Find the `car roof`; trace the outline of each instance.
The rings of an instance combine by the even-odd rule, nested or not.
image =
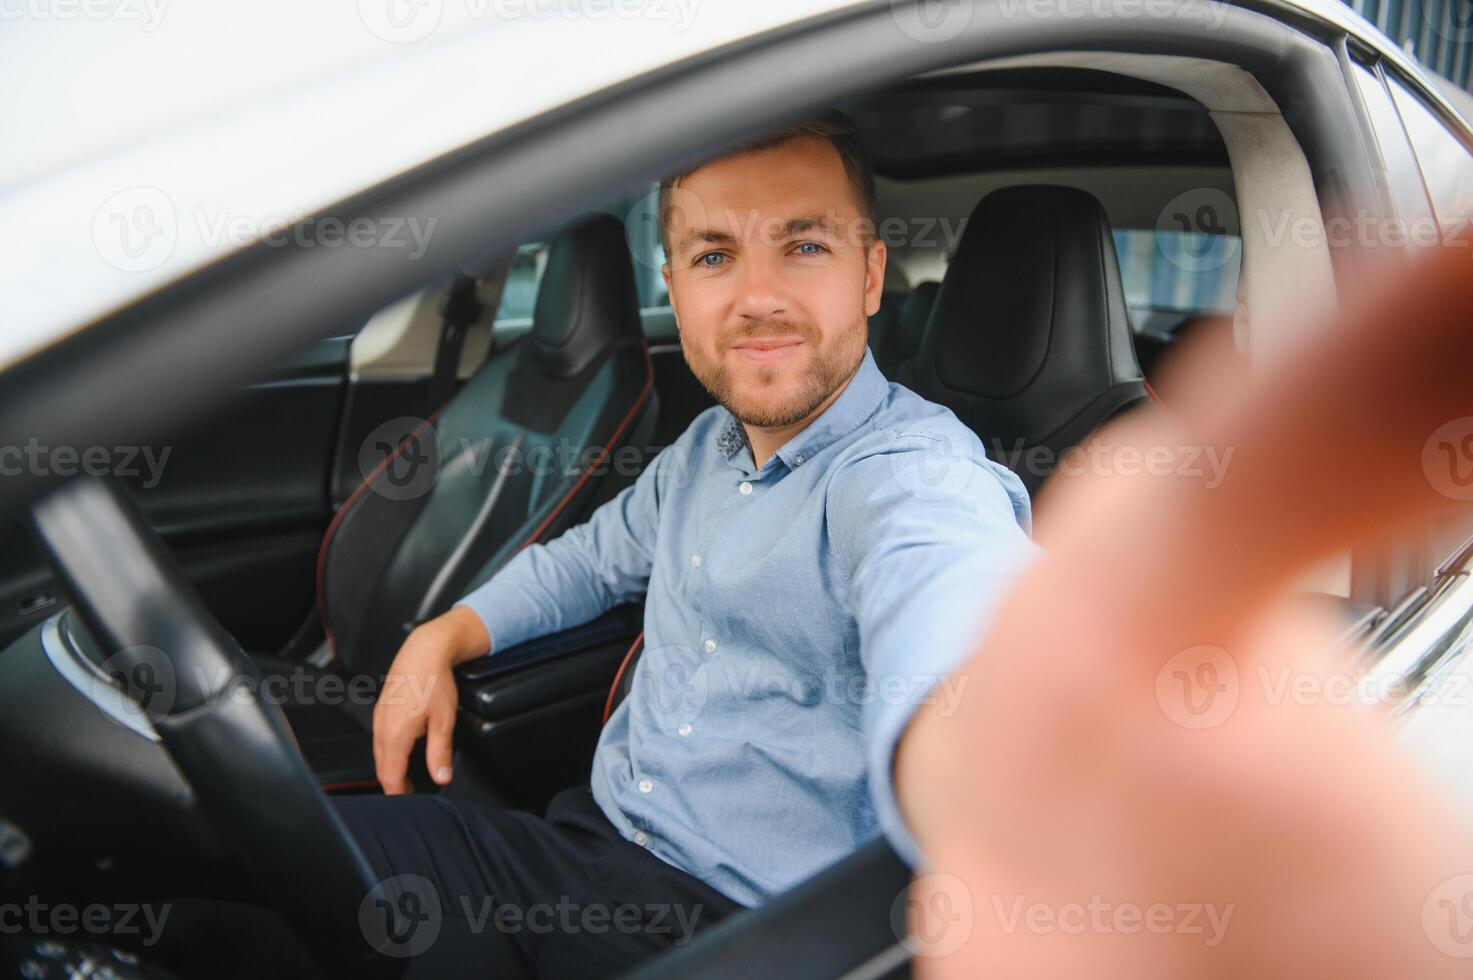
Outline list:
[[[9,308],[0,346],[0,369],[289,223],[426,162],[628,79],[786,25],[849,8],[883,5],[891,0],[744,0],[739,4],[698,4],[698,0],[642,0],[552,4],[561,15],[479,23],[470,12],[506,8],[510,0],[423,1],[406,23],[385,20],[386,0],[361,0],[355,5],[302,5],[289,0],[258,0],[248,16],[210,0],[139,0],[136,22],[74,23],[42,18],[12,23],[0,42],[0,79],[12,95],[4,110],[9,175],[0,189],[0,218],[18,246],[0,270],[0,286]],[[1301,12],[1360,38],[1411,77],[1454,118],[1460,118],[1403,52],[1338,0],[1280,0]],[[142,215],[171,237],[162,262],[139,262],[99,244],[114,226]],[[519,0],[513,9],[537,9],[537,0]],[[647,15],[636,19],[619,13],[636,7]]]

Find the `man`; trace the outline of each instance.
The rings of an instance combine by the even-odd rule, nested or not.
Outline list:
[[[611,717],[598,743],[590,785],[557,796],[545,820],[442,800],[344,801],[341,811],[381,872],[431,877],[442,904],[487,896],[514,909],[560,900],[673,907],[694,927],[783,891],[885,831],[907,859],[919,858],[890,788],[897,740],[920,705],[946,714],[963,693],[947,681],[1018,565],[1032,555],[1028,496],[1017,477],[987,459],[980,442],[951,412],[883,379],[866,347],[866,318],[879,308],[887,248],[874,237],[874,181],[857,135],[843,117],[832,114],[805,122],[665,182],[660,199],[666,280],[689,367],[717,400],[621,494],[558,539],[523,550],[484,586],[410,636],[393,664],[374,721],[377,774],[387,794],[404,793],[409,752],[425,736],[428,768],[438,784],[450,783],[456,664],[589,620],[619,602],[646,595],[645,649],[630,696]],[[611,973],[689,935],[564,929],[538,934],[487,928],[458,933],[461,967],[513,973]]]

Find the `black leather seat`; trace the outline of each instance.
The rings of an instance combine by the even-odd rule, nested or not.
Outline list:
[[[909,292],[902,289],[885,289],[882,293],[880,305],[876,313],[868,318],[868,345],[871,349],[877,365],[888,375],[904,358],[900,351],[899,328],[900,311]]]
[[[381,678],[412,627],[441,613],[531,543],[557,536],[635,477],[610,464],[615,451],[625,445],[645,445],[656,411],[649,353],[642,333],[634,276],[622,224],[603,214],[563,230],[552,242],[528,335],[494,354],[433,419],[433,431],[400,443],[397,455],[425,457],[431,437],[440,454],[437,478],[420,493],[405,495],[402,467],[395,483],[389,467],[380,467],[341,507],[325,535],[318,561],[318,604],[338,671]],[[372,776],[371,746],[366,737],[372,710],[361,704],[345,711],[312,704],[287,704],[286,711],[308,760],[325,782],[350,782]],[[284,662],[261,658],[264,670],[286,670]]]
[[[917,284],[901,305],[898,313],[896,326],[898,363],[882,369],[888,378],[908,386],[911,379],[914,359],[918,353],[940,289],[940,282],[926,281]]]
[[[989,454],[1018,473],[1031,493],[1039,488],[1061,455],[1114,415],[1150,399],[1134,351],[1129,315],[1110,227],[1101,204],[1087,192],[1062,186],[1026,185],[994,191],[976,205],[937,295],[936,304],[914,360],[905,369],[905,383],[925,398],[946,405],[981,438]]]

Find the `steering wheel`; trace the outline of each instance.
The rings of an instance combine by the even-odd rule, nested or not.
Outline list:
[[[163,745],[194,790],[204,814],[257,877],[259,884],[327,974],[394,977],[406,963],[379,955],[360,925],[359,908],[377,887],[375,874],[306,765],[279,706],[261,702],[255,665],[205,607],[133,501],[114,482],[80,478],[64,485],[34,506],[33,517],[40,540],[84,624],[122,674],[129,694],[145,706]],[[169,683],[141,691],[134,685],[167,670]],[[165,705],[148,696],[162,686],[173,690]]]

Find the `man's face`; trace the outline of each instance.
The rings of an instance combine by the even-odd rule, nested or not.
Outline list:
[[[859,208],[838,152],[825,140],[802,136],[772,149],[744,153],[707,164],[676,183],[666,235],[671,251],[663,271],[678,323],[684,356],[695,375],[714,397],[745,425],[779,429],[805,420],[852,375],[863,355],[867,337],[866,317],[879,309],[886,249],[878,240],[865,249]]]

